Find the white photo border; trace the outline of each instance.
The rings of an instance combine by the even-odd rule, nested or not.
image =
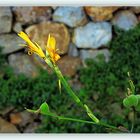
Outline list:
[[[99,6],[136,6],[140,5],[140,0],[113,0],[115,1],[111,0],[0,0],[0,6],[51,6],[49,5],[54,6],[92,6],[90,5]]]
[[[0,0],[0,6],[140,6],[140,0],[101,0]],[[139,139],[140,137],[140,135],[134,134],[136,135],[127,134],[129,135],[123,134],[115,135],[113,134],[91,134],[93,135],[85,134],[73,134],[75,135],[68,134],[64,135],[64,134],[44,134],[46,135],[40,134],[35,134],[36,133],[32,134],[10,134],[0,134],[0,138],[6,140],[8,139],[13,140],[22,140],[26,139],[26,140],[30,139],[35,140],[39,139],[40,140],[44,139],[45,140],[66,140],[66,139],[69,140],[73,139],[79,140],[77,139],[83,140],[87,139],[90,140],[94,139],[94,140],[98,139],[99,140],[103,139],[106,140],[112,140],[110,139],[117,140],[124,140],[135,139]]]

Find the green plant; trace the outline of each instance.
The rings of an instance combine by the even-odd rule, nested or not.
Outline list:
[[[61,72],[59,68],[56,64],[56,61],[60,59],[60,57],[58,53],[58,49],[56,47],[56,41],[54,37],[49,34],[47,44],[45,47],[46,51],[46,53],[44,53],[40,46],[35,42],[34,43],[29,39],[28,35],[21,31],[21,32],[17,34],[24,40],[27,41],[25,42],[27,43],[22,45],[28,48],[28,54],[30,55],[34,53],[36,54],[45,61],[48,66],[53,70],[57,77],[59,82],[59,90],[61,94],[61,82],[63,86],[67,93],[71,98],[81,109],[85,111],[87,115],[92,121],[82,120],[84,119],[74,118],[64,117],[60,115],[57,115],[57,114],[50,111],[49,108],[48,104],[45,102],[38,108],[40,109],[35,110],[27,109],[27,111],[34,113],[41,113],[41,114],[53,117],[55,117],[62,120],[76,121],[77,122],[88,123],[96,125],[103,126],[108,128],[113,129],[118,131],[120,129],[112,125],[107,124],[107,123],[102,121],[102,120],[95,116],[95,115],[93,112],[86,103],[82,102],[81,100],[72,89],[65,78],[64,77]],[[44,107],[45,105],[46,111],[45,113]]]
[[[135,123],[137,120],[137,114],[135,113],[140,112],[140,94],[137,94],[135,90],[135,86],[132,80],[131,79],[130,74],[128,71],[129,83],[129,88],[127,88],[127,92],[126,96],[123,100],[123,105],[127,108],[128,108],[132,115],[131,120],[132,121],[131,132],[133,132]]]
[[[81,102],[81,100],[73,91],[70,87],[65,79],[61,73],[59,69],[55,63],[60,57],[57,53],[56,49],[55,48],[55,39],[49,36],[47,47],[48,47],[46,51],[46,55],[43,53],[41,49],[37,43],[33,44],[30,40],[27,35],[22,32],[18,35],[22,38],[27,42],[27,46],[29,47],[29,54],[35,53],[45,60],[46,63],[53,69],[57,76],[59,80],[59,91],[62,91],[60,90],[61,82],[67,92],[76,103],[84,109],[89,117],[94,122],[71,118],[61,116],[54,113],[47,109],[46,112],[42,111],[42,105],[44,108],[44,104],[46,104],[46,105],[48,109],[48,104],[46,103],[43,103],[38,110],[29,110],[28,108],[28,111],[36,113],[37,112],[54,117],[64,120],[75,121],[87,123],[92,123],[97,125],[101,125],[118,130],[118,128],[107,124],[109,123],[103,122],[96,117],[86,103]],[[109,65],[106,68],[101,66],[105,66],[105,62],[104,62],[99,65],[97,63],[97,68],[103,68],[103,71],[107,74],[105,75],[100,75],[102,76],[106,76],[106,78],[107,82],[103,82],[99,80],[100,84],[98,85],[102,84],[107,87],[103,88],[103,87],[100,88],[101,92],[105,92],[106,91],[111,96],[116,93],[124,91],[123,90],[123,88],[126,84],[122,82],[119,87],[118,86],[118,81],[117,83],[118,77],[119,76],[121,76],[121,78],[125,78],[119,73],[115,73],[115,74],[111,71],[113,67],[114,71],[116,69],[116,65],[111,66]],[[127,72],[129,68],[129,65],[126,65],[122,67],[122,72]],[[124,33],[116,31],[117,35],[119,35],[119,36]],[[113,64],[114,64],[114,60],[112,56],[111,62],[113,62],[108,64]],[[88,80],[88,84],[91,86],[92,85],[90,80]],[[133,96],[133,102],[131,102],[131,106],[133,103],[133,106],[135,101]],[[118,44],[118,40],[115,45],[116,45],[116,49]],[[128,103],[130,104],[130,102],[125,101],[125,104]],[[126,37],[123,41],[124,44],[125,41]],[[130,44],[132,43],[133,37],[132,39]],[[121,63],[117,61],[119,65]],[[124,62],[123,60],[124,64],[126,64],[125,60]],[[128,47],[129,45],[127,44],[126,46]],[[110,88],[110,85],[114,85],[112,86]],[[116,87],[118,87],[119,88],[117,90]],[[112,54],[113,56],[113,52],[112,50]],[[133,38],[137,39],[136,37]],[[94,66],[96,63],[95,61]],[[112,42],[111,46],[113,44]],[[117,41],[117,36],[116,39]],[[120,48],[120,43],[119,46]]]
[[[49,100],[50,96],[53,96],[50,94],[58,94],[55,92],[59,92],[58,87],[57,89],[56,76],[55,78],[54,74],[49,74],[45,71],[44,70],[40,70],[40,76],[33,78],[26,77],[26,76],[21,74],[19,75],[15,75],[12,68],[5,64],[6,62],[6,57],[2,53],[0,48],[0,74],[1,72],[0,79],[0,109],[4,109],[6,107],[12,106],[18,109],[22,110],[26,107],[30,108],[33,107],[37,107],[43,102],[47,100],[45,99]]]
[[[81,117],[81,113],[83,118],[87,119],[89,118],[85,115],[87,114],[81,110],[73,103],[72,103],[70,98],[67,98],[65,90],[64,90],[62,86],[62,94],[59,93],[59,90],[57,82],[57,77],[53,74],[49,74],[44,70],[40,70],[40,74],[38,77],[32,78],[27,77],[24,75],[15,75],[12,68],[8,67],[8,65],[5,65],[6,60],[4,55],[1,55],[1,51],[0,54],[0,60],[3,60],[1,64],[0,71],[4,72],[3,73],[0,77],[0,110],[4,110],[7,107],[13,106],[15,108],[20,111],[25,109],[23,108],[38,108],[42,103],[46,101],[49,102],[49,105],[52,111],[54,112],[58,111],[60,115],[65,115],[73,118],[73,114],[76,114],[76,117]],[[37,131],[38,132],[91,132],[89,131],[94,132],[96,128],[99,128],[99,126],[96,127],[89,124],[83,124],[79,122],[74,123],[72,122],[59,121],[55,118],[52,118],[44,116],[41,118],[43,118],[40,126]]]
[[[122,104],[128,84],[127,80],[127,73],[129,70],[132,74],[133,80],[136,86],[135,92],[139,93],[140,86],[139,81],[140,77],[139,70],[140,53],[139,41],[140,37],[140,25],[134,29],[127,32],[123,32],[116,29],[115,30],[116,35],[112,42],[109,45],[111,53],[111,57],[109,62],[107,64],[101,57],[101,60],[97,62],[92,60],[86,60],[87,67],[79,69],[79,78],[83,86],[79,93],[75,94],[86,104],[91,107],[91,110],[94,110],[94,115],[98,118],[104,118],[99,121],[111,124],[115,126],[123,126],[125,130],[125,128],[131,129],[132,118],[129,117],[129,109],[125,109]],[[62,115],[71,117],[75,116],[75,118],[81,118],[82,116],[83,120],[91,121],[87,114],[72,102],[71,103],[71,99],[66,96],[66,92],[62,85],[61,94],[59,93],[60,89],[58,88],[57,77],[53,74],[49,74],[45,71],[41,71],[41,76],[34,78],[29,78],[22,75],[18,76],[19,77],[15,76],[10,68],[6,68],[5,74],[1,76],[0,83],[1,88],[0,91],[0,100],[3,100],[0,103],[1,108],[5,108],[5,106],[13,106],[21,108],[26,107],[35,109],[41,106],[39,109],[42,109],[41,103],[42,105],[46,100],[49,104],[50,110],[53,114],[53,112],[57,112],[58,117],[51,118],[50,116],[43,115],[42,125],[40,127],[37,132],[94,132],[112,132],[112,129],[106,129],[105,127],[101,126],[77,122],[68,122],[63,118],[60,117],[64,116]],[[139,113],[137,113],[137,123],[135,123],[135,128],[133,132],[140,132],[139,121]],[[48,109],[46,109],[46,113],[49,115]],[[139,101],[139,95],[138,98]]]
[[[7,107],[12,106],[18,110],[22,110],[26,107],[27,108],[38,108],[42,103],[46,101],[49,102],[49,105],[52,111],[54,112],[58,111],[60,115],[65,115],[73,118],[73,114],[76,114],[75,117],[81,118],[81,114],[83,118],[88,119],[88,118],[85,112],[81,110],[73,103],[72,103],[70,98],[67,98],[65,90],[64,90],[62,86],[62,90],[60,95],[56,76],[53,74],[48,74],[47,71],[41,70],[40,71],[40,76],[33,78],[26,77],[25,75],[15,75],[13,71],[9,66],[5,65],[6,60],[4,55],[1,55],[1,51],[0,54],[0,59],[3,60],[1,64],[0,71],[1,69],[3,73],[0,77],[0,110],[4,110]],[[73,122],[66,122],[62,120],[60,121],[56,121],[57,119],[44,116],[43,117],[42,124],[38,130],[36,131],[39,132],[88,132],[92,129],[94,129],[90,132],[94,132],[96,127],[95,126],[91,126],[88,124],[83,124],[79,122],[77,122],[73,124]],[[48,123],[46,124],[43,123],[47,121],[50,120],[49,126]],[[83,126],[84,128],[81,127]],[[97,128],[99,127],[98,125]]]
[[[41,74],[42,73],[39,77],[33,78],[29,78],[23,75],[19,75],[17,76],[12,72],[10,68],[6,68],[8,69],[6,70],[2,78],[1,76],[0,83],[0,103],[0,107],[3,108],[7,106],[13,106],[20,109],[24,109],[24,107],[29,107],[27,108],[33,107],[37,107],[43,102],[47,100],[45,99],[49,100],[50,97],[48,96],[52,96],[49,94],[53,94],[57,92],[58,95],[57,84],[54,82],[56,81],[56,77],[47,73],[46,71],[41,70]],[[47,90],[48,92],[45,91]]]
[[[128,120],[128,109],[124,109],[122,106],[122,101],[125,96],[125,93],[128,85],[127,78],[127,74],[128,70],[130,72],[134,82],[136,86],[135,92],[138,93],[140,92],[140,64],[139,66],[140,58],[140,25],[137,26],[137,27],[133,29],[126,32],[120,30],[116,28],[114,29],[115,31],[115,36],[108,46],[110,48],[111,54],[110,60],[107,64],[106,62],[102,60],[97,62],[92,60],[87,60],[86,63],[87,67],[79,69],[79,78],[82,83],[85,87],[81,90],[84,90],[88,98],[89,96],[88,100],[96,95],[98,95],[98,99],[96,101],[96,108],[98,108],[103,116],[105,117],[106,116],[108,122],[112,123],[116,126],[122,125],[123,126],[129,129],[131,129],[131,121]],[[115,103],[116,103],[121,107],[120,110],[117,110],[118,114],[114,109],[114,112],[110,110],[110,107]],[[139,132],[140,130],[137,124],[136,124],[134,132]],[[137,116],[139,116],[140,115],[138,112]],[[139,120],[136,121],[139,122]],[[119,115],[114,115],[117,114]]]

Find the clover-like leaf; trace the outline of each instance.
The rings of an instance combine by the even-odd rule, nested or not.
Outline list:
[[[138,100],[137,95],[131,95],[127,97],[123,100],[123,104],[126,108],[135,107],[138,105]]]
[[[136,95],[136,96],[138,99],[138,103],[136,107],[135,108],[136,111],[140,111],[140,95]]]
[[[40,107],[38,108],[40,109],[34,110],[25,108],[28,112],[33,113],[39,113],[48,115],[52,113],[50,112],[48,104],[45,102],[43,103],[42,103]]]
[[[40,113],[43,114],[49,114],[50,112],[48,104],[45,102],[43,103],[42,103],[39,109],[40,109]]]

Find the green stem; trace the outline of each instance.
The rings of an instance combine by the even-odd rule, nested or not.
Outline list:
[[[99,125],[100,125],[110,128],[115,129],[120,131],[120,129],[112,125],[110,125],[100,121]]]
[[[135,108],[131,108],[133,109],[133,118],[132,122],[131,131],[129,132],[133,133],[133,131],[135,123],[135,114],[136,116],[135,112]]]
[[[68,93],[73,99],[76,103],[82,106],[84,106],[82,102],[80,100],[75,94],[68,84],[66,80],[64,78],[61,72],[57,66],[55,66],[54,69],[58,77],[61,81],[63,85],[68,92]]]
[[[86,109],[86,111],[88,115],[93,121],[91,122],[92,121],[87,121],[78,119],[68,118],[60,116],[51,116],[53,117],[57,117],[58,119],[65,120],[80,122],[86,123],[99,125],[114,129],[115,129],[120,131],[117,127],[110,125],[100,121],[99,120],[92,112],[87,105],[82,103],[78,96],[76,96],[76,95],[71,88],[63,76],[61,72],[57,66],[54,64],[53,66],[52,63],[48,60],[44,61],[52,68],[53,68],[56,74],[61,82],[68,93],[77,104],[81,106],[85,111]]]
[[[48,65],[49,66],[53,69],[53,66],[51,61],[46,57],[44,60]]]
[[[134,125],[134,123],[132,121],[131,131],[129,132],[133,133]]]
[[[116,127],[105,123],[100,121],[101,122],[97,123],[92,121],[87,121],[85,120],[72,118],[60,116],[53,114],[48,114],[48,116],[54,117],[60,119],[60,120],[64,120],[71,121],[84,123],[98,125],[105,126],[106,127],[120,131],[120,129]]]
[[[71,96],[74,101],[83,108],[84,108],[84,111],[85,109],[88,115],[94,122],[99,123],[99,119],[94,115],[87,105],[82,103],[78,96],[76,96],[76,95],[71,88],[63,76],[61,72],[57,66],[55,64],[54,66],[54,70],[56,73],[58,77],[61,81],[61,82],[70,96]]]

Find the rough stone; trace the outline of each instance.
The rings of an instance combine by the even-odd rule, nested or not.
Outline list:
[[[32,55],[31,58],[34,63],[37,67],[43,68],[43,69],[48,71],[50,74],[52,71],[52,69],[47,65],[45,61],[36,55]]]
[[[113,12],[117,10],[119,7],[113,7],[115,6],[111,7],[101,7],[89,6],[85,6],[85,12],[88,13],[86,14],[90,16],[93,21],[99,21],[110,20],[112,18],[113,14]]]
[[[103,46],[101,45],[106,45],[110,40],[111,42],[112,34],[112,28],[110,23],[106,22],[100,22],[96,23],[90,22],[89,23],[82,27],[79,27],[74,30],[73,40],[73,44],[74,42],[78,48],[94,48],[94,49]]]
[[[97,58],[98,55],[103,55],[105,57],[105,61],[108,62],[110,57],[110,53],[108,49],[94,50],[86,50],[82,49],[81,51],[80,49],[80,57],[83,61],[84,60],[88,58],[99,60]]]
[[[4,116],[8,114],[14,110],[14,107],[10,106],[11,107],[7,107],[1,110],[0,111],[0,115]]]
[[[12,67],[16,75],[17,74],[21,74],[21,73],[26,75],[27,76],[32,77],[30,76],[34,77],[38,75],[38,71],[36,66],[34,64],[31,59],[32,58],[28,56],[28,55],[20,53],[15,53],[17,54],[12,54],[8,56],[9,65]]]
[[[71,27],[74,27],[81,26],[87,23],[87,19],[83,9],[82,7],[60,7],[56,9],[53,15],[53,20],[59,22],[65,23],[67,25]]]
[[[41,46],[44,51],[45,49],[45,47],[47,43],[47,39],[50,32],[56,39],[56,48],[60,49],[59,50],[58,52],[59,54],[63,54],[67,53],[68,49],[69,42],[70,40],[70,36],[68,31],[65,25],[64,24],[49,22],[44,22],[42,23],[28,27],[26,30],[27,33],[32,40],[36,42]]]
[[[52,11],[50,7],[44,7],[46,6],[40,7],[32,6],[34,7],[13,7],[13,9],[12,9],[15,15],[16,21],[22,23],[23,25],[28,24],[38,23],[44,21],[48,21],[51,17],[51,13]]]
[[[14,24],[13,29],[16,33],[17,33],[23,30],[21,23],[18,22]]]
[[[19,132],[16,127],[12,124],[8,122],[0,117],[0,133],[19,133]]]
[[[138,15],[137,17],[139,24],[140,22],[140,15]]]
[[[0,7],[0,33],[9,33],[11,31],[12,25],[12,15],[11,11],[9,7]]]
[[[77,68],[81,65],[81,61],[80,58],[76,57],[65,56],[63,57],[59,60],[57,64],[58,64],[58,66],[63,74],[64,75],[70,76],[74,76],[76,73]]]
[[[52,9],[55,10],[59,7],[57,6],[51,6]]]
[[[15,34],[2,34],[4,35],[0,35],[0,47],[4,47],[3,48],[2,52],[5,54],[7,54],[17,51],[21,49],[22,49],[24,48],[19,45],[20,44],[26,43],[24,41]]]
[[[39,126],[40,125],[36,122],[32,123],[24,130],[24,133],[35,133],[35,131]]]
[[[140,6],[135,6],[137,7],[131,7],[130,10],[135,13],[138,14],[140,13]]]
[[[25,111],[21,112],[20,113],[22,119],[22,123],[21,121],[20,125],[24,126],[29,123],[33,123],[34,117],[36,114],[32,114],[32,113]]]
[[[137,17],[130,11],[126,10],[121,11],[117,12],[113,19],[112,20],[113,25],[114,25],[124,30],[128,30],[136,26],[138,23]]]
[[[78,57],[79,55],[79,53],[77,47],[72,43],[70,43],[69,48],[68,54],[69,56]]]
[[[20,124],[22,122],[21,115],[18,113],[14,113],[10,114],[10,122],[13,124]]]
[[[26,126],[26,124],[34,122],[33,121],[33,114],[30,113],[26,111],[22,111],[24,112],[19,112],[10,114],[10,121],[13,125],[14,124],[22,126]]]

